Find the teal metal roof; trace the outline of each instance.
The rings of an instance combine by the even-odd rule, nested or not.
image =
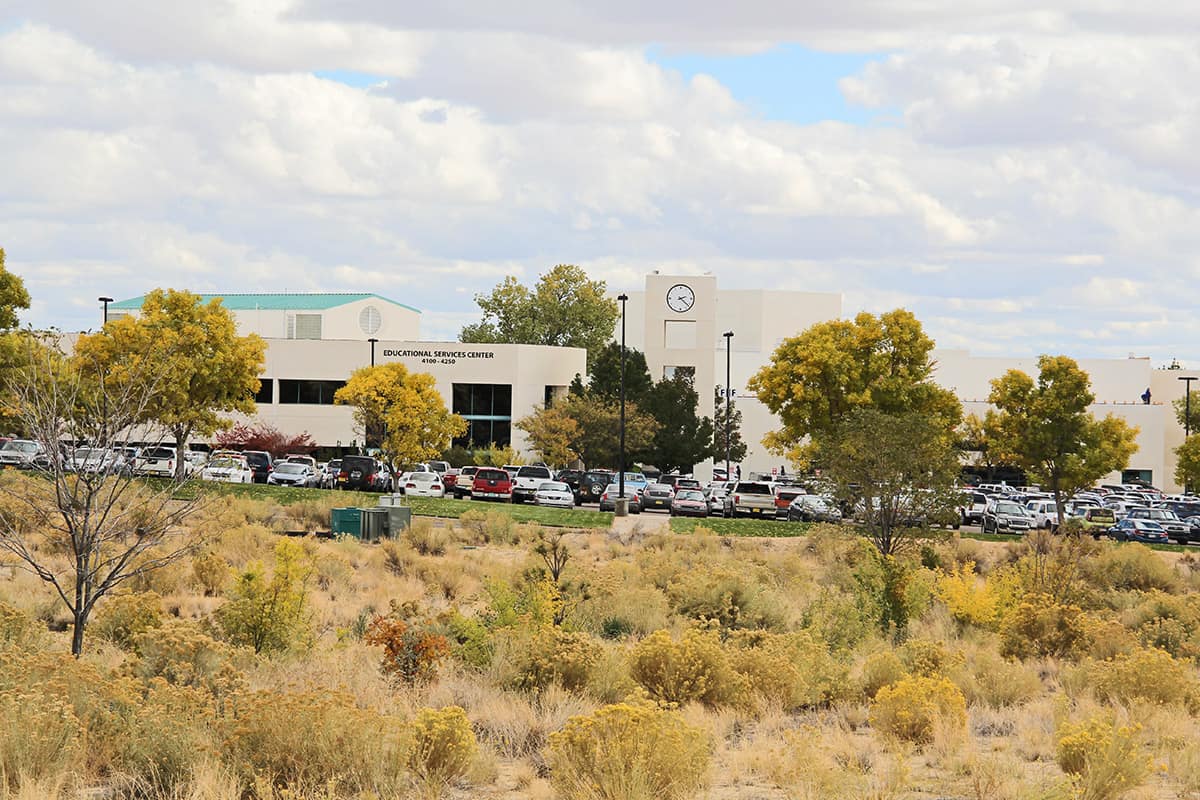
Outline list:
[[[304,311],[326,310],[354,302],[372,298],[419,313],[419,309],[397,302],[373,293],[230,293],[228,294],[201,294],[202,302],[206,303],[215,299],[220,299],[224,307],[232,311],[269,310]],[[141,308],[145,299],[144,295],[110,304],[110,309],[119,310],[137,310]]]

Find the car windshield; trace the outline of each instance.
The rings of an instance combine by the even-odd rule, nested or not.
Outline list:
[[[625,472],[625,482],[634,482],[645,483],[649,481],[643,473]]]
[[[293,462],[286,462],[277,466],[276,473],[287,474],[302,474],[306,469],[307,465]]]
[[[682,500],[703,501],[704,499],[703,493],[698,490],[689,490],[680,491],[677,495],[677,499]]]
[[[997,513],[1014,515],[1015,516],[1024,516],[1024,509],[1016,503],[1002,502],[1003,503],[998,503],[996,507]]]
[[[545,467],[528,466],[519,468],[517,473],[517,477],[522,478],[530,477],[531,478],[550,478],[551,476],[549,469]]]
[[[175,454],[173,450],[164,448],[151,448],[143,452],[144,457],[153,459],[174,458]]]
[[[77,448],[74,453],[75,460],[84,460],[92,458],[101,458],[105,455],[105,450],[94,448]]]
[[[419,483],[430,482],[435,482],[438,478],[438,474],[431,472],[414,472],[409,477],[410,481]]]
[[[772,494],[772,489],[767,483],[754,483],[744,482],[737,484],[736,491],[740,493],[753,494],[763,494],[768,495]]]
[[[34,442],[18,440],[6,442],[1,449],[8,451],[14,451],[26,453],[35,452],[38,446]]]
[[[538,491],[543,492],[570,492],[570,488],[567,484],[559,482],[544,482],[538,487]]]
[[[483,470],[479,470],[475,475],[476,479],[493,481],[498,480],[508,480],[509,476],[505,471],[494,469],[487,469]]]
[[[240,468],[246,463],[240,459],[229,457],[218,457],[209,462],[209,469],[217,469]]]

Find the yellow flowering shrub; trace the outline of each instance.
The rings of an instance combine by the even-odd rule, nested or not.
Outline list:
[[[914,676],[902,679],[891,685],[879,689],[870,705],[870,725],[886,736],[919,744],[930,742],[939,726],[943,726],[966,733],[966,704],[962,692],[946,678]]]
[[[513,682],[518,689],[544,689],[553,684],[557,684],[569,690],[578,690],[586,686],[602,652],[602,645],[585,632],[568,632],[553,626],[547,626],[536,631],[524,644]]]
[[[682,703],[698,701],[710,706],[725,704],[735,704],[743,700],[747,689],[746,682],[730,665],[728,657],[715,632],[690,629],[677,641],[673,640],[667,631],[658,631],[643,639],[630,654],[630,676],[654,698],[664,703]]]
[[[63,698],[34,689],[0,691],[0,773],[0,795],[4,788],[15,789],[20,780],[36,780],[55,775],[72,765],[80,754],[84,732],[83,727],[70,704]]]
[[[103,598],[99,604],[89,629],[98,636],[120,647],[127,649],[132,647],[136,638],[144,632],[161,626],[163,619],[162,602],[160,596],[153,592],[143,592],[111,595]]]
[[[709,743],[704,732],[687,724],[675,713],[660,709],[647,702],[634,700],[603,707],[588,715],[572,717],[563,729],[549,737],[548,761],[551,772],[551,782],[565,800],[689,800],[702,794],[709,763]]]
[[[873,653],[863,662],[857,683],[863,695],[869,699],[874,697],[880,689],[909,676],[909,672],[894,650],[888,649]]]
[[[967,562],[947,572],[939,572],[935,586],[936,595],[947,607],[954,619],[960,623],[988,628],[993,628],[998,624],[1000,617],[1000,609],[995,591],[975,574],[975,563]]]
[[[466,774],[477,752],[476,738],[464,710],[456,705],[437,710],[427,708],[421,710],[412,725],[411,736],[406,761],[426,797],[438,797],[449,784]]]
[[[40,645],[46,627],[29,615],[10,605],[0,602],[0,652],[8,649],[17,650],[23,650],[34,649]]]
[[[143,633],[135,638],[134,645],[140,657],[128,667],[130,674],[147,681],[156,678],[161,678],[173,685],[205,689],[219,699],[241,687],[245,679],[235,665],[235,650],[228,645],[213,639],[203,632],[197,624],[183,620],[169,620],[160,627]]]
[[[1150,762],[1142,752],[1138,742],[1139,726],[1120,726],[1110,715],[1100,714],[1076,723],[1067,722],[1060,726],[1056,735],[1056,761],[1062,770],[1072,776],[1075,795],[1080,800],[1106,800],[1117,797],[1138,785],[1149,772]]]
[[[730,638],[734,646],[730,653],[731,665],[761,697],[779,703],[785,711],[822,705],[846,695],[847,670],[832,658],[825,646],[805,631],[789,634],[773,634],[762,632],[743,632]]]
[[[943,642],[924,638],[912,638],[898,648],[897,654],[908,672],[913,675],[932,677],[947,674],[964,663],[964,658],[961,653],[950,651]]]
[[[1047,595],[1035,594],[1027,597],[1006,616],[1000,627],[1002,655],[1024,659],[1034,657],[1071,657],[1077,654],[1087,641],[1087,624],[1085,615],[1079,606],[1057,602]]]
[[[1192,665],[1156,648],[1140,648],[1132,652],[1119,655],[1111,660],[1092,662],[1084,666],[1088,684],[1100,699],[1123,703],[1140,700],[1160,705],[1196,705],[1200,699],[1200,689]]]

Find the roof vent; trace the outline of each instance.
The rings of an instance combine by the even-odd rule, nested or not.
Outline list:
[[[380,330],[382,322],[381,315],[377,307],[373,305],[368,305],[361,310],[359,320],[360,328],[364,334],[371,336],[375,335]]]

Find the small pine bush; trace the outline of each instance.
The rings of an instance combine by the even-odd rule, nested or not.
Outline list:
[[[439,710],[421,709],[413,723],[406,760],[425,798],[439,798],[447,786],[467,773],[478,750],[476,739],[470,723],[463,709],[457,706],[450,706]]]
[[[704,622],[712,621],[727,629],[784,629],[784,615],[775,597],[751,572],[718,566],[686,571],[668,586],[667,593],[676,612],[685,617]]]
[[[962,692],[945,677],[932,678],[916,676],[905,678],[879,690],[870,706],[870,725],[884,735],[903,741],[921,744],[929,743],[940,726],[966,734],[966,703]]]
[[[679,704],[698,701],[710,706],[739,703],[744,700],[747,688],[745,680],[732,669],[728,657],[715,632],[691,629],[678,641],[673,640],[667,631],[658,631],[642,640],[630,653],[630,672],[633,679],[660,702]]]
[[[212,552],[206,552],[193,557],[191,566],[193,582],[203,593],[207,597],[217,596],[223,592],[230,576],[230,566],[224,558]]]
[[[151,592],[113,595],[104,598],[99,605],[94,619],[91,624],[92,631],[102,638],[124,649],[132,647],[136,638],[148,630],[160,627],[163,622],[162,602],[158,594]]]
[[[688,800],[702,795],[709,763],[709,744],[704,732],[685,723],[677,714],[659,709],[646,702],[627,701],[604,707],[590,714],[571,718],[562,730],[550,736],[548,761],[553,785],[565,800]]]

